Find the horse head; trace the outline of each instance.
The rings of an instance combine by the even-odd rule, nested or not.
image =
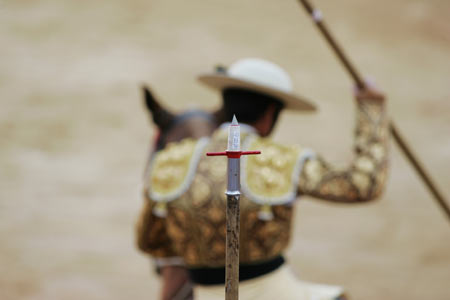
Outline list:
[[[142,87],[145,104],[152,118],[153,122],[158,129],[158,132],[153,149],[156,151],[163,149],[168,143],[179,141],[185,138],[198,138],[211,135],[214,130],[222,123],[224,122],[223,109],[221,108],[213,112],[209,112],[201,110],[190,110],[178,114],[171,112],[161,104],[150,90],[145,86]]]

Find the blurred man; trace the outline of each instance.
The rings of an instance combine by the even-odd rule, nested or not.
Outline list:
[[[317,152],[299,145],[284,145],[275,143],[269,138],[282,110],[303,111],[312,111],[316,109],[314,105],[293,93],[291,80],[288,74],[278,66],[268,61],[253,58],[236,61],[226,72],[200,76],[200,81],[222,93],[225,112],[228,120],[235,114],[241,125],[242,150],[255,149],[261,150],[261,155],[242,158],[241,175],[240,274],[239,299],[278,299],[282,300],[299,299],[345,299],[343,288],[309,283],[297,279],[290,270],[283,256],[291,235],[291,225],[295,199],[303,194],[329,201],[352,203],[369,201],[378,197],[382,191],[386,180],[388,151],[387,146],[388,132],[384,96],[370,88],[356,91],[357,117],[354,158],[347,169],[336,169],[325,161]],[[172,265],[185,267],[193,283],[195,299],[206,300],[224,299],[225,266],[226,158],[207,159],[204,152],[218,152],[227,148],[227,123],[213,133],[212,137],[197,140],[187,139],[171,145],[156,154],[149,172],[145,194],[147,199],[139,227],[138,241],[140,249],[150,254],[163,269],[170,270]]]

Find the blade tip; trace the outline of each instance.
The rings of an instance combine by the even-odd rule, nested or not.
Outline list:
[[[238,122],[235,115],[233,113],[233,116],[232,123],[230,124],[234,125],[238,125]]]

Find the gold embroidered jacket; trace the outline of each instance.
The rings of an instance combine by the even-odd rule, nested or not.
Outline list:
[[[242,150],[261,149],[262,155],[241,157],[241,190],[240,259],[241,263],[264,261],[282,253],[287,246],[290,238],[293,203],[298,195],[308,195],[327,200],[343,202],[356,202],[367,201],[379,196],[384,186],[387,170],[387,141],[388,137],[387,120],[383,105],[362,100],[358,103],[354,158],[348,168],[338,169],[330,165],[314,151],[296,145],[288,146],[277,144],[267,138],[262,138],[241,126]],[[163,259],[181,257],[186,265],[194,267],[206,266],[211,267],[224,265],[225,253],[226,171],[227,167],[226,157],[208,158],[204,153],[223,151],[227,146],[227,131],[219,128],[210,139],[191,140],[187,139],[175,144],[171,144],[164,150],[157,153],[152,162],[144,191],[145,205],[138,224],[138,248],[156,258]]]

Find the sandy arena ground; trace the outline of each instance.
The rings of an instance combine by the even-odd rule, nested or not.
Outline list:
[[[316,115],[284,115],[275,135],[278,141],[294,141],[317,149],[332,161],[344,164],[351,158],[353,113],[351,94],[352,83],[302,9],[294,0],[202,1],[139,0],[121,1],[1,1],[0,6],[0,267],[0,299],[93,299],[156,299],[158,279],[151,271],[149,261],[134,248],[133,228],[142,203],[139,186],[150,139],[155,135],[143,108],[139,85],[146,82],[174,110],[202,107],[211,109],[219,105],[219,97],[194,81],[195,74],[211,70],[216,63],[228,64],[241,57],[256,56],[275,61],[291,73],[298,92],[316,101],[322,110]],[[353,299],[376,300],[385,299],[450,300],[450,224],[394,144],[392,148],[392,169],[388,186],[382,199],[367,205],[333,205],[304,197],[298,204],[293,242],[287,254],[294,269],[303,279],[346,286]],[[450,0],[334,1],[317,0],[331,29],[363,74],[373,77],[390,98],[389,107],[392,117],[445,194],[450,198]]]

